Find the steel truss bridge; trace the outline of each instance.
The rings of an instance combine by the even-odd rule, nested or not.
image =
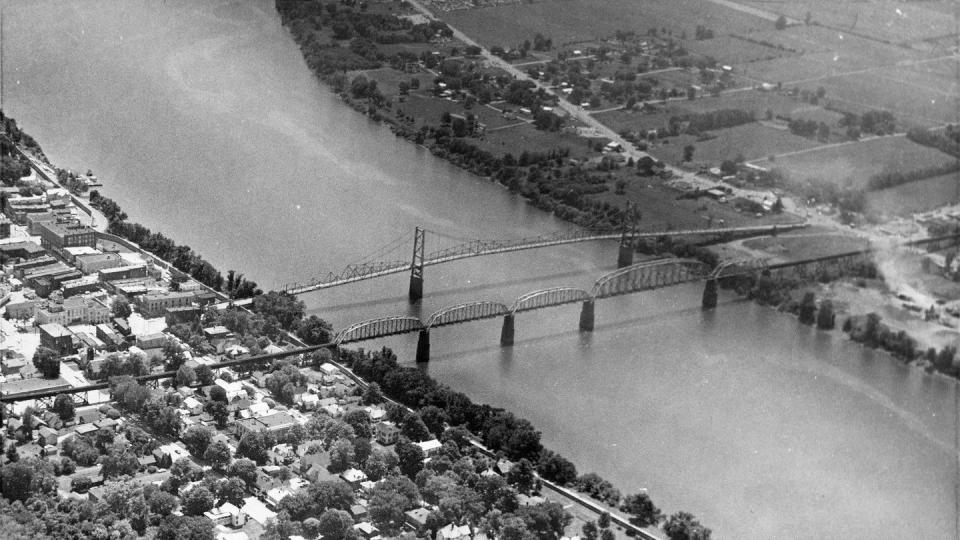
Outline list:
[[[716,228],[645,232],[638,232],[634,227],[618,233],[600,234],[588,231],[562,232],[518,239],[498,240],[470,240],[416,227],[413,236],[413,260],[381,260],[384,255],[394,254],[409,242],[409,236],[405,235],[387,244],[363,261],[348,265],[339,272],[331,272],[302,283],[290,283],[280,286],[281,290],[296,295],[403,272],[411,272],[410,297],[413,302],[422,298],[423,272],[425,267],[463,259],[575,243],[599,241],[620,240],[621,252],[618,265],[622,267],[629,266],[632,261],[633,247],[637,242],[676,237],[713,236],[729,238],[772,234],[808,226],[805,222],[788,224],[725,228]],[[462,242],[454,246],[425,253],[425,242],[428,231],[433,236]],[[629,249],[629,257],[625,253],[625,249]]]
[[[265,365],[273,360],[329,348],[334,350],[341,345],[406,333],[419,332],[417,362],[429,362],[429,331],[434,328],[486,319],[504,317],[500,345],[509,346],[514,342],[515,316],[519,313],[581,302],[580,331],[594,330],[594,307],[596,300],[694,282],[705,282],[703,307],[708,309],[716,306],[717,284],[719,280],[769,273],[791,272],[800,276],[814,276],[823,271],[848,269],[871,259],[876,249],[864,249],[856,251],[803,260],[776,263],[766,259],[748,259],[728,261],[713,268],[695,259],[665,258],[646,261],[613,271],[598,278],[589,290],[572,287],[557,287],[534,291],[520,296],[510,305],[489,301],[470,302],[442,308],[423,320],[408,316],[381,317],[352,324],[337,333],[332,342],[278,353],[228,361],[209,366],[215,371],[225,368]],[[14,395],[1,395],[0,402],[6,405],[25,400],[51,401],[59,394],[71,394],[78,403],[88,403],[88,393],[110,389],[108,382],[90,385],[65,389],[44,390]],[[937,251],[960,245],[960,231],[954,234],[902,243],[897,248]],[[152,384],[175,377],[176,371],[137,377],[140,382]]]

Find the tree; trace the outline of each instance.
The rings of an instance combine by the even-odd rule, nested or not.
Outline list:
[[[377,447],[372,449],[370,455],[367,459],[362,470],[368,477],[371,481],[378,481],[396,467],[398,463],[398,459],[395,453],[391,449]]]
[[[257,468],[256,463],[249,459],[238,459],[230,464],[226,473],[228,477],[235,477],[244,481],[248,488],[255,485],[257,477]]]
[[[199,384],[206,386],[213,384],[215,377],[212,369],[207,364],[201,364],[195,369],[196,379]],[[224,390],[217,386],[222,391]]]
[[[200,516],[171,516],[167,519],[161,520],[160,525],[155,536],[156,540],[214,540],[214,523],[202,515]]]
[[[179,499],[174,495],[160,489],[156,489],[151,492],[147,498],[147,502],[151,512],[159,516],[164,517],[171,515],[179,504]]]
[[[784,15],[780,15],[775,22],[775,28],[778,30],[782,30],[786,28],[787,26],[787,20]]]
[[[125,444],[119,441],[111,446],[106,454],[102,456],[99,461],[102,466],[101,473],[106,478],[111,478],[116,476],[133,475],[139,470],[139,462],[136,456],[127,450]]]
[[[350,468],[353,464],[355,457],[355,451],[353,445],[349,439],[339,439],[333,446],[330,451],[330,463],[327,469],[332,473],[340,473]]]
[[[574,464],[560,455],[550,450],[544,449],[540,457],[537,467],[537,472],[543,477],[562,485],[572,482],[577,479],[577,472]]]
[[[418,413],[408,414],[403,421],[401,427],[401,434],[413,441],[419,442],[428,440],[432,437],[430,431]]]
[[[125,319],[133,313],[128,300],[124,296],[119,296],[114,301],[112,307],[113,317]]]
[[[333,329],[331,324],[315,315],[311,315],[299,323],[295,334],[308,345],[318,345],[330,342]]]
[[[433,435],[438,437],[444,432],[447,416],[445,412],[437,406],[429,405],[420,409],[419,414],[424,424]]]
[[[596,523],[592,521],[589,521],[584,523],[581,529],[583,537],[587,540],[596,540],[598,537],[598,528]]]
[[[342,540],[346,538],[352,530],[353,520],[349,513],[343,510],[333,509],[327,509],[321,515],[318,521],[317,529],[324,539],[335,540]]]
[[[357,438],[369,439],[372,435],[372,421],[368,412],[363,409],[354,409],[343,415],[343,421],[350,425],[353,429]]]
[[[711,535],[711,530],[703,526],[696,520],[692,514],[681,511],[670,516],[667,520],[663,527],[664,531],[671,540],[709,540]]]
[[[236,452],[238,456],[246,457],[254,461],[259,465],[263,464],[267,461],[268,455],[268,451],[271,445],[267,435],[262,432],[248,432],[242,436],[238,444]]]
[[[72,420],[75,416],[75,407],[74,402],[71,396],[67,394],[59,394],[55,399],[52,409],[60,418],[62,420],[66,422]]]
[[[835,315],[831,300],[825,299],[821,302],[817,317],[817,328],[824,330],[829,330],[835,328]]]
[[[659,508],[656,507],[650,497],[645,493],[639,493],[628,495],[621,506],[621,510],[631,515],[630,522],[642,528],[656,525],[663,519],[663,515]]]
[[[182,434],[181,439],[184,443],[191,454],[198,457],[203,456],[211,442],[214,434],[213,430],[209,427],[200,424],[191,426]]]
[[[526,459],[522,459],[518,462],[508,471],[506,479],[512,485],[521,493],[528,494],[538,491],[539,487],[539,482],[535,475],[534,469],[531,463]]]
[[[611,524],[611,517],[609,512],[603,511],[599,516],[597,522],[598,526],[601,530],[608,529]]]
[[[194,487],[183,496],[183,507],[184,513],[188,515],[201,516],[207,511],[211,510],[214,506],[215,502],[213,494],[204,486],[200,485]]]
[[[403,493],[398,484],[386,485],[382,484],[375,487],[371,492],[368,508],[371,521],[380,529],[388,534],[393,535],[397,534],[405,519],[405,512],[413,507],[409,497]]]
[[[799,313],[799,321],[804,324],[811,325],[815,323],[816,303],[814,293],[810,292],[806,292],[800,304]]]
[[[230,414],[229,410],[224,402],[210,400],[205,405],[205,411],[213,417],[219,427],[221,428],[225,427],[227,422],[230,418]]]
[[[683,161],[687,162],[692,161],[695,150],[695,146],[691,145],[686,145],[683,150]]]
[[[177,374],[174,380],[178,386],[192,386],[197,380],[197,372],[193,370],[193,368],[185,364],[177,368]]]
[[[244,506],[243,500],[247,495],[245,483],[240,478],[230,477],[222,480],[216,484],[216,494],[218,499],[231,503],[238,507]]]
[[[2,484],[0,484],[0,491],[6,499],[13,501],[26,501],[32,494],[33,469],[28,464],[18,462],[11,464],[5,464],[0,471],[0,479],[2,479]]]
[[[368,385],[363,394],[363,404],[370,405],[382,403],[384,400],[383,394],[379,384],[373,382]]]
[[[33,357],[33,364],[39,372],[40,371],[44,378],[53,379],[59,377],[60,371],[60,360],[58,354],[54,351],[48,348],[40,346],[36,350]]]
[[[281,327],[287,330],[292,330],[303,317],[306,307],[305,303],[297,297],[286,292],[271,291],[253,298],[252,310],[265,318],[274,317]]]
[[[231,459],[231,453],[228,445],[223,440],[219,440],[207,446],[203,454],[203,459],[209,463],[213,469],[220,471],[225,470],[230,463]]]
[[[401,438],[394,447],[398,457],[398,463],[401,473],[412,479],[416,477],[417,473],[423,468],[423,464],[424,454],[422,449],[405,438]]]

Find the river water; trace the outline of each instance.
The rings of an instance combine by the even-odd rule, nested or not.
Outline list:
[[[724,295],[716,311],[699,310],[700,287],[689,286],[598,302],[596,332],[577,332],[578,306],[519,314],[515,347],[499,347],[500,322],[493,320],[433,330],[430,374],[474,398],[516,411],[542,429],[545,442],[576,462],[582,472],[597,471],[628,493],[646,488],[665,511],[689,510],[714,529],[716,538],[955,538],[957,472],[955,387],[849,343],[840,334],[816,332],[768,309]],[[455,237],[521,237],[570,227],[528,206],[498,187],[452,167],[351,111],[316,83],[267,2],[21,0],[4,4],[4,108],[40,141],[53,163],[96,172],[130,217],[195,248],[219,268],[237,268],[267,287],[333,269],[363,257],[420,226]],[[592,243],[461,261],[427,269],[424,302],[413,307],[406,302],[406,276],[399,275],[304,296],[309,308],[339,326],[382,315],[414,314],[425,318],[439,307],[482,299],[511,303],[519,294],[556,285],[586,287],[615,264],[616,245]],[[401,336],[366,346],[392,345],[402,358],[412,358],[416,336]],[[411,246],[401,239],[398,258],[408,258]],[[428,234],[428,250],[445,241]]]

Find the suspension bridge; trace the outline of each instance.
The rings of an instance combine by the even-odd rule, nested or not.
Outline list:
[[[732,239],[738,237],[765,235],[806,227],[807,223],[801,223],[725,228],[716,228],[638,232],[634,224],[619,233],[598,234],[590,231],[569,231],[516,239],[468,239],[417,227],[413,233],[412,259],[406,260],[396,259],[398,252],[409,248],[411,236],[405,233],[359,261],[348,265],[338,272],[329,272],[305,282],[286,283],[280,287],[281,291],[296,295],[339,286],[398,273],[410,272],[409,298],[413,303],[423,297],[424,268],[462,259],[584,242],[619,240],[618,267],[626,267],[632,264],[635,246],[639,241],[681,237],[719,237]],[[427,233],[437,239],[458,242],[457,244],[430,252],[425,252]]]

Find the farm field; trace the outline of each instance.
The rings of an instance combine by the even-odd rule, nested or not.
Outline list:
[[[693,162],[716,167],[724,160],[733,160],[740,154],[748,160],[760,159],[770,155],[792,151],[813,148],[821,144],[813,140],[797,136],[784,129],[778,129],[757,123],[753,123],[710,132],[715,138],[703,141],[697,141],[695,136],[685,135],[671,138],[669,144],[658,144],[649,148],[649,152],[659,159],[669,163],[680,163],[684,147],[689,144],[695,147]]]
[[[721,203],[707,197],[696,199],[678,199],[680,192],[667,186],[662,180],[652,177],[640,177],[628,170],[622,169],[616,173],[615,179],[625,179],[627,183],[624,195],[617,195],[611,181],[609,191],[592,196],[596,200],[620,207],[628,200],[637,205],[642,217],[639,226],[641,230],[664,230],[669,223],[675,229],[704,227],[712,224],[718,226],[723,219],[723,225],[729,227],[753,225],[766,225],[793,222],[797,220],[797,216],[787,213],[765,215],[759,218],[754,215],[739,212],[729,203]]]
[[[619,30],[632,30],[642,34],[652,27],[668,29],[678,36],[683,32],[692,37],[698,24],[715,29],[718,35],[731,32],[742,33],[770,27],[769,21],[711,3],[694,0],[675,0],[668,2],[638,2],[634,0],[548,0],[543,2],[506,5],[493,7],[445,12],[440,15],[443,19],[486,46],[513,47],[534,36],[538,32],[552,39],[555,47],[596,39],[606,39]]]
[[[949,34],[954,31],[952,17],[944,17],[943,9],[928,9],[925,2],[838,2],[834,0],[793,0],[777,2],[770,2],[763,0],[744,0],[742,3],[801,20],[809,13],[812,21],[817,24],[867,35],[873,38],[894,43],[919,41],[924,38]]]
[[[532,124],[524,124],[496,131],[477,140],[471,139],[470,142],[479,148],[489,152],[499,158],[509,153],[517,158],[523,151],[544,153],[556,149],[566,148],[570,150],[570,158],[581,159],[599,156],[601,154],[588,148],[587,143],[591,141],[569,133],[537,130]]]
[[[960,177],[956,173],[914,182],[882,190],[868,192],[866,198],[868,214],[879,216],[908,216],[913,213],[924,212],[951,203],[960,203]]]
[[[881,173],[898,171],[905,172],[952,163],[954,158],[937,150],[916,144],[903,137],[882,137],[863,142],[835,146],[777,158],[774,163],[765,159],[755,163],[763,167],[780,169],[790,179],[798,181],[809,179],[830,182],[840,186],[848,185],[855,188],[863,188],[871,176]]]
[[[694,54],[715,58],[719,64],[734,65],[744,64],[763,60],[771,60],[777,58],[794,56],[798,54],[787,50],[783,50],[750,42],[735,36],[722,35],[713,39],[705,40],[689,40],[684,43],[684,47],[690,52]],[[751,39],[754,34],[750,34]]]
[[[742,244],[747,248],[762,251],[776,255],[778,259],[787,261],[792,260],[800,260],[842,253],[868,248],[870,243],[857,236],[825,231],[819,235],[815,230],[809,232],[786,233],[777,237],[769,237],[745,240]]]

